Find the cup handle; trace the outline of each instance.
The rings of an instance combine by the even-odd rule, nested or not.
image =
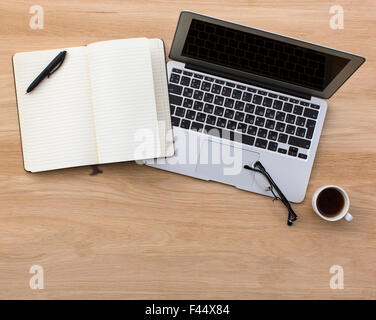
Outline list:
[[[353,220],[353,216],[348,212],[344,217],[344,218],[347,222],[351,222]]]

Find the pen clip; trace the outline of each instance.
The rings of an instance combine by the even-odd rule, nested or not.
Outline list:
[[[59,69],[64,61],[64,59],[62,59],[57,66],[53,67],[55,68],[53,69],[49,72],[47,76],[48,78],[55,72]]]

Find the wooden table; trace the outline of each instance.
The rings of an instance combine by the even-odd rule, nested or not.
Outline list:
[[[161,299],[182,298],[213,299],[376,298],[376,187],[376,123],[375,98],[376,59],[375,30],[376,2],[372,0],[358,1],[342,0],[345,21],[343,30],[332,30],[329,26],[331,1],[218,1],[106,1],[91,0],[69,1],[49,1],[3,0],[0,4],[0,289],[0,298],[70,298]],[[286,226],[286,210],[280,202],[220,184],[198,180],[131,163],[125,163],[100,166],[104,173],[90,177],[90,168],[86,167],[35,174],[26,173],[23,169],[12,72],[11,57],[16,52],[76,46],[102,40],[145,36],[163,38],[169,51],[180,10],[190,10],[363,55],[368,60],[329,102],[329,108],[305,201],[294,207],[300,218],[292,228]],[[326,184],[337,184],[349,191],[354,222],[327,223],[316,216],[311,209],[311,197],[315,189]],[[29,8],[36,3],[44,8],[44,30],[34,30],[29,27]],[[32,290],[29,286],[31,265],[41,265],[44,269],[44,290]],[[344,290],[332,290],[329,285],[331,265],[341,265],[344,270]]]

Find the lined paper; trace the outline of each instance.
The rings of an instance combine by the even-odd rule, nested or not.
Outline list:
[[[159,131],[160,151],[160,157],[166,157],[174,155],[173,137],[171,123],[167,81],[166,64],[164,50],[163,41],[159,39],[150,39],[149,44],[151,53],[153,76],[155,93],[156,107]]]
[[[34,172],[93,164],[98,163],[90,98],[90,86],[86,51],[86,47],[75,47],[75,48],[19,53],[15,54],[13,58],[19,114],[25,170]],[[52,60],[61,50],[67,50],[67,54],[64,62],[60,69],[48,78],[44,79],[31,93],[25,94],[27,87]]]
[[[159,131],[158,126],[150,50],[148,40],[144,38],[117,40],[99,42],[88,45],[88,53],[92,93],[93,109],[95,122],[99,162],[104,163],[133,160],[158,157],[160,153]]]

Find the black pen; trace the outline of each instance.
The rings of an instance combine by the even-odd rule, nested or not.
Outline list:
[[[27,93],[31,92],[35,87],[37,87],[40,82],[46,77],[48,77],[58,69],[59,69],[63,62],[65,58],[67,52],[65,51],[61,51],[47,66],[37,77],[30,85],[27,89],[26,92]]]

